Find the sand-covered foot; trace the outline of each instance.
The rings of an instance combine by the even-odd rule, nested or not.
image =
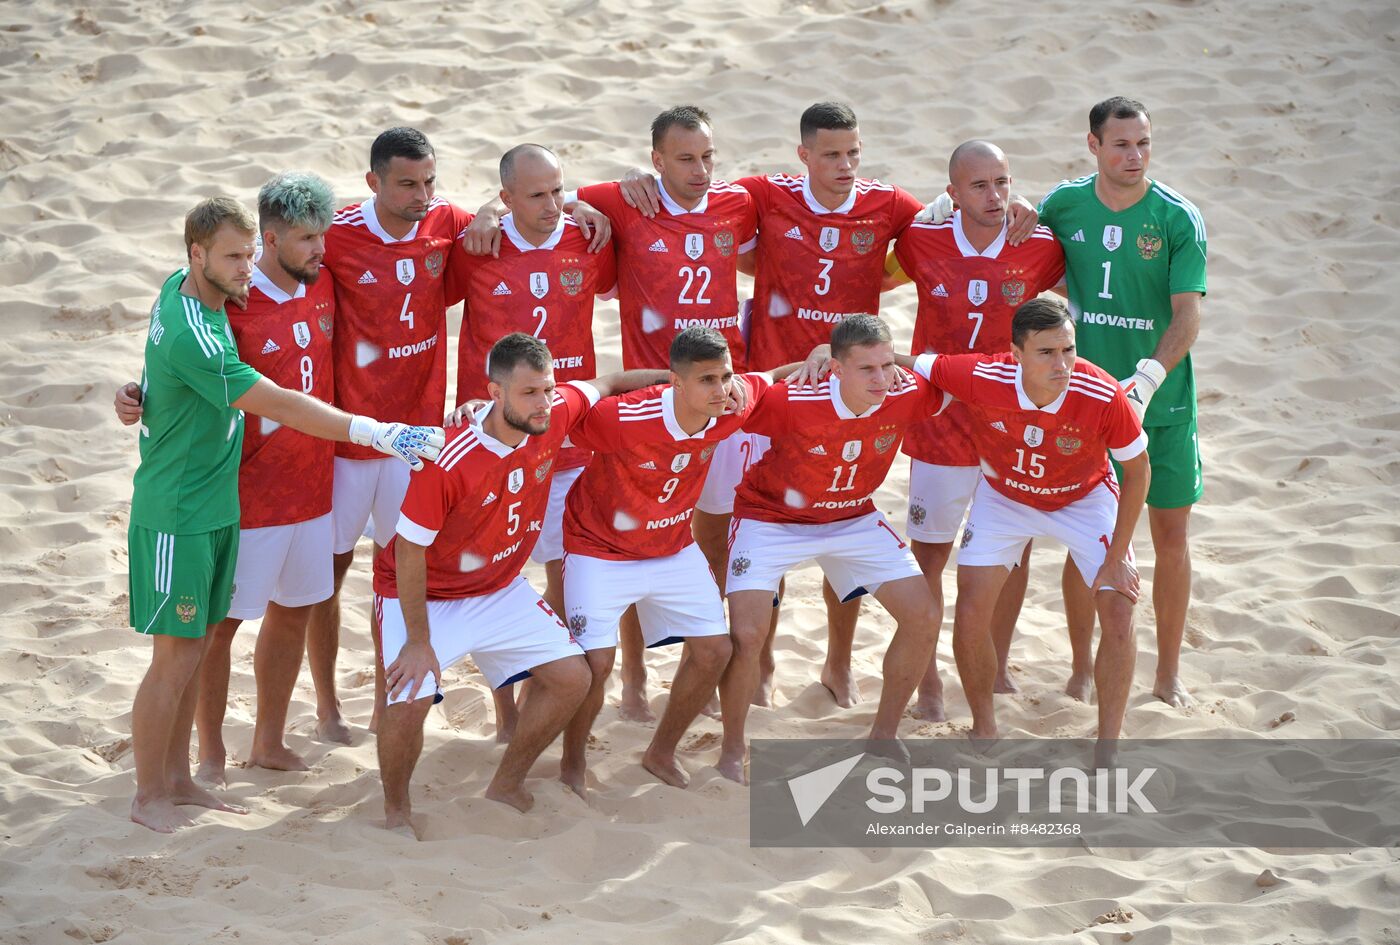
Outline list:
[[[217,788],[223,788],[227,785],[225,760],[221,758],[200,761],[193,778],[199,782]]]
[[[644,723],[654,722],[657,718],[650,706],[643,688],[624,685],[619,708],[619,717],[628,721]]]
[[[1153,693],[1156,698],[1175,708],[1183,708],[1193,705],[1194,701],[1179,677],[1174,676],[1168,677],[1159,677],[1154,685]]]
[[[737,783],[746,785],[748,783],[744,766],[744,751],[734,753],[722,752],[720,758],[715,767],[723,777]]]
[[[1093,690],[1093,679],[1091,671],[1076,671],[1071,674],[1065,688],[1065,693],[1072,698],[1082,702],[1090,703]]]
[[[665,754],[649,748],[644,754],[642,760],[643,767],[660,781],[676,788],[684,789],[688,786],[690,778],[688,774],[678,763],[673,754]]]
[[[837,705],[843,708],[850,708],[862,701],[858,686],[849,666],[834,668],[829,665],[824,665],[820,678],[823,685],[831,694]]]
[[[188,805],[201,807],[213,810],[238,814],[247,814],[247,809],[224,801],[208,791],[191,781],[173,788],[170,796],[173,803],[177,805]]]
[[[193,821],[185,815],[168,799],[162,798],[157,800],[146,801],[134,800],[131,807],[130,816],[132,821],[160,833],[172,833],[181,828],[191,825]]]
[[[494,784],[489,785],[484,794],[485,798],[513,807],[522,813],[528,813],[534,805],[533,795],[522,786],[511,788],[502,788]]]
[[[1007,667],[999,667],[994,684],[994,692],[1000,694],[1012,694],[1020,692],[1019,687],[1012,676]]]
[[[288,771],[307,771],[311,768],[302,757],[284,745],[279,745],[265,751],[255,748],[249,756],[249,765],[273,770]]]
[[[314,734],[317,739],[324,742],[347,745],[351,744],[353,732],[338,713],[324,719],[318,720]]]

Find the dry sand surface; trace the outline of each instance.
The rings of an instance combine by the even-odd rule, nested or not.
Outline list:
[[[1211,233],[1210,291],[1197,357],[1208,492],[1194,519],[1197,580],[1183,671],[1200,704],[1176,711],[1152,700],[1151,608],[1140,619],[1143,649],[1125,731],[1130,736],[1258,736],[1287,711],[1291,737],[1396,737],[1400,451],[1395,308],[1400,219],[1398,11],[1385,2],[1034,4],[724,0],[687,6],[603,0],[458,4],[332,0],[299,4],[10,1],[0,8],[0,302],[0,482],[0,607],[0,942],[245,943],[724,942],[1400,942],[1400,873],[1393,850],[1311,854],[1253,850],[750,850],[747,791],[715,775],[718,723],[703,718],[684,744],[695,781],[685,793],[655,783],[637,764],[650,728],[619,720],[611,699],[597,725],[590,808],[554,782],[557,746],[535,768],[536,811],[527,817],[480,797],[498,754],[481,676],[457,670],[447,702],[431,716],[414,798],[427,842],[415,844],[383,830],[373,739],[333,750],[314,741],[310,681],[304,673],[292,706],[290,743],[315,766],[303,775],[232,766],[229,795],[252,809],[249,815],[203,814],[197,827],[167,838],[131,825],[130,706],[150,648],[126,627],[126,520],[137,445],[110,415],[111,389],[139,371],[146,316],[162,277],[181,263],[180,217],[197,198],[223,192],[245,199],[277,170],[311,168],[330,178],[344,202],[361,199],[369,141],[387,125],[415,124],[437,145],[442,195],[473,208],[491,193],[499,152],[527,138],[558,149],[571,184],[611,178],[647,158],[646,124],[665,105],[694,100],[715,114],[722,176],[793,168],[797,114],[818,98],[846,99],[862,117],[866,173],[930,196],[943,185],[946,153],[963,138],[989,135],[1009,152],[1020,190],[1031,195],[1090,168],[1083,138],[1088,105],[1119,92],[1148,102],[1156,130],[1153,172],[1201,206]],[[753,736],[857,736],[870,725],[888,620],[867,604],[855,656],[866,703],[839,711],[814,679],[825,632],[816,570],[795,577],[778,646],[777,708],[752,713]],[[1013,736],[1089,734],[1094,710],[1060,694],[1069,660],[1058,595],[1059,550],[1039,550],[1013,662],[1022,694],[999,699],[1004,732]],[[341,677],[350,720],[363,727],[371,701],[364,560],[350,575]],[[236,642],[228,736],[235,763],[247,757],[253,705],[251,624]],[[956,677],[949,678],[950,724],[904,723],[907,734],[957,735],[969,721]],[[899,462],[878,503],[902,523],[907,466]],[[599,335],[605,368],[618,364],[616,307],[605,305]],[[653,706],[660,708],[678,653],[653,653]],[[914,304],[907,287],[886,308],[907,340]],[[1146,580],[1153,568],[1144,525],[1139,545]],[[1281,882],[1255,885],[1267,867]]]

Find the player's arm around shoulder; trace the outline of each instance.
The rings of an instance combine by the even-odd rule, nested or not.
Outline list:
[[[597,394],[599,399],[626,393],[645,387],[668,383],[670,375],[670,371],[655,369],[634,369],[601,376],[585,382],[579,382],[590,386]]]

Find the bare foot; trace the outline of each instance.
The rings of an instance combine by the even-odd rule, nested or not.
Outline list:
[[[994,684],[994,693],[1003,694],[1012,694],[1020,692],[1019,687],[1011,675],[1007,666],[1000,666],[997,673]]]
[[[1194,704],[1194,700],[1188,692],[1178,676],[1157,678],[1153,691],[1154,696],[1175,708],[1184,708]]]
[[[628,721],[644,723],[650,723],[655,721],[656,717],[647,700],[644,688],[635,688],[624,685],[620,704],[619,717]]]
[[[201,782],[217,788],[226,788],[226,778],[225,761],[222,757],[218,759],[201,760],[193,778]]]
[[[1092,670],[1087,671],[1073,671],[1065,688],[1066,694],[1079,701],[1086,703],[1090,702],[1093,689],[1093,681]]]
[[[302,757],[284,745],[279,745],[265,752],[255,747],[249,756],[249,765],[256,766],[272,770],[291,771],[307,771],[311,769]]]
[[[649,746],[642,759],[642,764],[644,768],[662,782],[676,788],[685,789],[689,783],[689,775],[676,761],[673,754],[662,754]]]
[[[484,796],[488,799],[509,805],[522,813],[528,813],[534,804],[534,796],[520,785],[512,789],[504,789],[499,787],[493,782],[485,791]]]
[[[352,742],[352,731],[337,712],[332,716],[318,720],[315,730],[315,736],[319,741],[348,745]]]
[[[862,701],[858,686],[848,665],[838,669],[827,664],[823,666],[820,678],[822,683],[830,692],[838,706],[845,708],[850,708]]]
[[[865,741],[865,749],[866,753],[891,760],[899,764],[909,764],[911,760],[910,754],[904,743],[895,736],[878,737],[872,732],[871,736]]]
[[[763,669],[759,681],[751,701],[752,705],[763,707],[772,707],[773,683],[773,669]]]
[[[1114,739],[1101,739],[1096,742],[1094,756],[1094,769],[1110,769],[1116,767],[1116,763],[1118,751],[1118,741]]]
[[[586,783],[586,767],[583,763],[576,766],[572,765],[566,767],[561,761],[560,781],[581,799],[588,803],[588,793]]]
[[[182,813],[178,809],[169,799],[162,798],[143,802],[138,799],[133,801],[129,815],[132,821],[160,833],[172,833],[181,828],[193,824],[191,820]]]
[[[386,830],[416,841],[420,839],[411,819],[411,809],[407,808],[390,810],[386,808]]]
[[[943,689],[941,679],[936,686],[925,686],[921,684],[917,694],[917,698],[911,711],[912,718],[930,722],[941,722],[946,721],[946,714],[943,698]]]
[[[723,777],[741,784],[748,784],[744,766],[744,751],[736,753],[722,752],[720,758],[715,767]]]
[[[701,711],[706,716],[717,721],[722,719],[722,709],[718,694],[715,694]]]
[[[511,740],[514,734],[515,720],[514,719],[503,723],[498,720],[495,738],[497,744],[508,744]]]
[[[980,729],[975,726],[968,732],[968,737],[974,749],[979,752],[983,752],[991,748],[999,739],[999,732],[994,724],[984,729]]]
[[[247,809],[239,806],[227,803],[208,791],[190,781],[172,787],[170,795],[171,802],[177,805],[188,805],[201,807],[213,810],[241,814],[248,813]]]

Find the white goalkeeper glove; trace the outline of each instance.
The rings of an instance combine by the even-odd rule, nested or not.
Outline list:
[[[416,472],[424,467],[423,460],[436,460],[446,442],[442,427],[417,426],[396,422],[380,422],[367,416],[352,416],[349,431],[350,441],[358,445],[369,446],[387,455],[400,458]]]
[[[1156,359],[1141,359],[1137,364],[1135,374],[1119,382],[1140,421],[1144,418],[1152,397],[1164,382],[1167,372],[1163,365]]]
[[[940,224],[945,221],[953,214],[955,207],[952,197],[945,191],[923,208],[914,218],[915,222]]]

